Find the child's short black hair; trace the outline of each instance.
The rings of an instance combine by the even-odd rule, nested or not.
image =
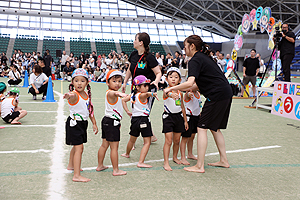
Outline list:
[[[107,80],[109,83],[109,79],[110,81],[113,77],[114,78],[116,79],[121,78],[122,80],[123,83],[123,77],[120,75],[116,75],[111,77]]]

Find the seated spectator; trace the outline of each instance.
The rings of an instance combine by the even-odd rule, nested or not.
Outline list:
[[[42,99],[45,100],[45,97],[47,93],[48,77],[42,72],[42,68],[38,65],[34,65],[33,69],[33,73],[31,73],[30,78],[30,84],[31,88],[29,90],[29,94],[30,92],[33,96],[33,100],[36,100],[36,95],[39,94],[43,94]]]
[[[23,66],[21,70],[21,78],[24,78],[25,76],[26,66]]]
[[[89,72],[88,70],[89,80],[90,81],[94,81],[94,73],[93,75],[92,70],[90,70]]]
[[[58,66],[55,66],[55,73],[54,71],[55,75],[56,80],[57,79],[61,78],[60,74],[60,70]]]
[[[79,64],[79,62],[77,55],[74,59],[74,65],[77,69],[77,65]]]
[[[17,85],[23,81],[20,78],[20,72],[18,71],[18,67],[14,65],[12,67],[11,65],[11,69],[8,74],[9,78],[8,83],[10,85]]]
[[[107,66],[107,69],[103,68],[102,69],[102,74],[99,76],[97,81],[100,82],[105,82],[106,80],[106,74],[109,73],[107,72],[113,68],[111,66]]]
[[[8,66],[5,66],[2,70],[2,74],[3,78],[5,75],[7,77],[10,70]]]
[[[98,78],[101,74],[100,67],[97,66],[95,71],[94,72],[94,81],[97,81]]]
[[[69,61],[66,61],[66,66],[64,67],[64,71],[60,73],[60,74],[64,81],[65,80],[71,81],[71,76],[74,70]]]

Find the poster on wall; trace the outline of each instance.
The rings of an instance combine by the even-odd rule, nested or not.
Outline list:
[[[297,120],[300,120],[300,83],[287,82],[283,82],[277,81],[274,84],[274,89],[272,103],[272,110],[271,112],[272,114],[280,116]]]

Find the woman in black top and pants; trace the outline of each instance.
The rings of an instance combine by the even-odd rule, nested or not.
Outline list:
[[[198,35],[192,35],[184,40],[184,49],[187,56],[192,57],[188,63],[188,78],[187,82],[181,84],[170,88],[165,89],[166,94],[167,92],[181,90],[189,90],[193,87],[199,87],[200,93],[207,97],[198,122],[197,129],[198,136],[197,151],[198,155],[197,159],[197,163],[195,166],[183,168],[184,170],[194,172],[204,173],[204,161],[207,144],[207,130],[209,129],[212,133],[220,154],[220,161],[215,163],[210,163],[207,165],[229,168],[230,166],[227,160],[224,137],[220,130],[221,129],[226,129],[229,115],[232,98],[232,91],[230,86],[222,71],[212,59],[208,56],[210,52],[207,46]]]

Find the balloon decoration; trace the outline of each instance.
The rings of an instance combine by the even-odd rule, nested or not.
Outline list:
[[[256,9],[252,9],[250,13],[248,14],[244,14],[243,18],[242,19],[242,23],[238,28],[236,36],[235,34],[234,43],[234,47],[231,53],[231,58],[233,59],[229,61],[227,69],[233,69],[234,63],[236,62],[237,56],[237,52],[242,48],[243,44],[243,36],[241,35],[248,33],[250,29],[251,28],[256,31],[259,24],[261,34],[262,33],[267,32],[269,36],[268,49],[271,50],[275,47],[274,46],[273,37],[276,32],[274,27],[279,27],[279,31],[281,31],[281,26],[282,22],[280,21],[275,22],[277,21],[271,15],[271,7],[266,7],[264,8],[261,6]]]

